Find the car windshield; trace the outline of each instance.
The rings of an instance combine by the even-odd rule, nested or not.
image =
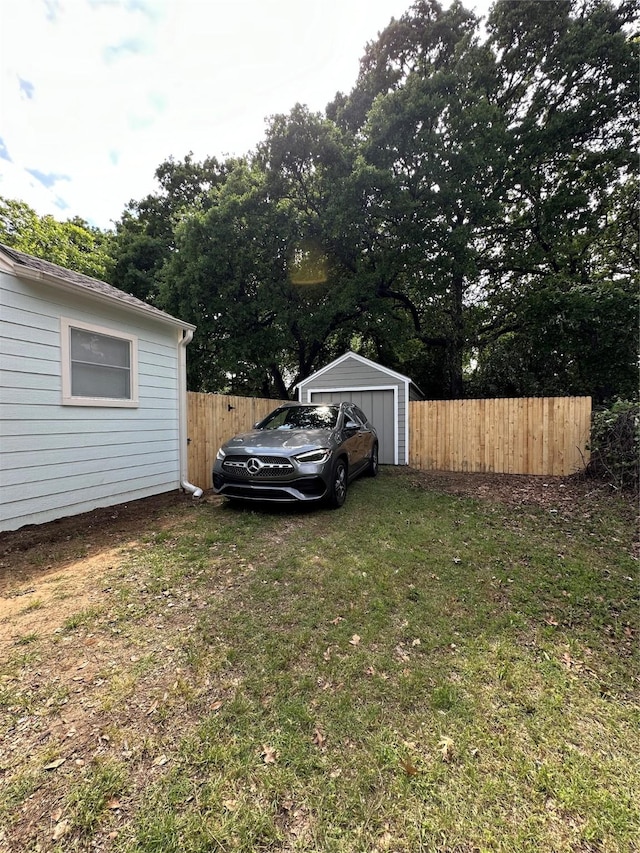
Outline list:
[[[278,409],[270,414],[258,425],[258,429],[284,429],[333,429],[337,425],[338,411],[338,406],[296,406]]]

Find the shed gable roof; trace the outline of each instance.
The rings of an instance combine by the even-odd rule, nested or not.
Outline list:
[[[0,243],[0,268],[19,277],[44,281],[71,290],[79,291],[101,300],[119,304],[123,307],[155,318],[160,321],[186,329],[196,329],[193,325],[180,320],[129,294],[105,282],[81,273],[70,270],[45,260],[40,259]]]
[[[317,379],[324,374],[338,366],[349,359],[353,359],[394,379],[395,381],[411,385],[419,391],[410,378],[383,366],[352,351],[348,351],[343,355],[333,361],[297,384],[298,388],[304,387],[308,383]]]

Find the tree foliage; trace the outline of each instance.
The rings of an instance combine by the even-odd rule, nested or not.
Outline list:
[[[152,302],[156,301],[162,269],[174,248],[174,232],[183,217],[190,215],[207,204],[208,192],[222,180],[226,169],[215,157],[207,158],[201,163],[194,161],[191,152],[180,162],[171,157],[156,169],[155,175],[160,190],[139,201],[131,200],[116,227],[116,232],[112,248],[113,261],[110,272],[110,281],[116,286],[144,300]]]
[[[435,0],[419,0],[367,46],[353,91],[337,95],[322,115],[297,105],[286,115],[272,116],[266,136],[253,153],[239,160],[169,161],[158,168],[159,192],[129,206],[116,229],[113,282],[198,325],[190,353],[190,383],[193,388],[282,396],[293,393],[295,383],[349,347],[410,375],[431,396],[554,394],[591,394],[598,400],[634,394],[637,377],[637,139],[638,42],[630,31],[637,3],[602,0],[498,0],[483,32],[476,17],[456,1],[446,10]]]
[[[61,222],[49,215],[40,216],[24,202],[0,197],[0,243],[67,268],[103,280],[107,279],[110,262],[110,235],[92,226],[78,217]]]

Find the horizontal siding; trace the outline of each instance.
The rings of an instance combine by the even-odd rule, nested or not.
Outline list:
[[[37,454],[20,451],[14,454],[8,454],[5,458],[7,465],[0,475],[0,482],[3,488],[14,485],[35,482],[45,482],[67,477],[69,471],[84,476],[100,475],[108,468],[114,465],[113,452],[111,446],[96,446],[41,450]],[[128,461],[127,473],[131,478],[145,474],[148,464],[154,464],[160,453],[167,459],[176,459],[176,448],[174,442],[167,440],[156,445],[147,453],[142,453],[138,441],[127,444],[120,444],[117,464],[121,466],[123,461]]]
[[[177,462],[177,454],[169,455],[164,459],[159,459],[156,454],[148,453],[143,463],[142,456],[139,464],[123,467],[121,463],[121,457],[101,460],[93,460],[89,462],[55,466],[40,477],[28,477],[23,470],[22,482],[5,485],[4,478],[15,472],[3,472],[3,495],[9,504],[13,500],[20,499],[21,493],[28,489],[30,501],[66,492],[83,492],[88,495],[96,488],[111,484],[128,484],[138,482],[146,482],[151,477],[165,477],[167,462]]]
[[[137,317],[125,308],[100,304],[85,295],[70,295],[48,284],[25,282],[0,272],[0,351],[2,355],[0,382],[0,482],[2,486],[0,530],[14,528],[177,489],[180,481],[178,399],[177,329],[151,319]],[[138,342],[139,405],[136,409],[61,406],[60,317],[98,325],[117,332],[136,335]]]
[[[61,380],[55,379],[57,387],[55,387],[49,376],[49,384],[53,386],[48,388],[36,387],[42,384],[42,378],[34,374],[26,374],[24,380],[27,387],[7,389],[0,389],[0,404],[27,409],[31,407],[45,407],[50,408],[61,405]],[[169,404],[173,409],[177,393],[177,387],[169,388],[150,388],[142,383],[143,376],[140,376],[139,399],[141,405],[147,404],[154,410]],[[102,415],[107,417],[105,408],[101,408]],[[72,409],[72,406],[64,406],[68,409]]]
[[[32,434],[37,436],[37,459],[43,454],[52,451],[58,454],[67,449],[72,454],[81,454],[87,449],[91,449],[97,454],[111,452],[110,445],[105,444],[103,436],[111,432],[107,423],[99,433],[95,426],[91,431],[83,431],[75,429],[72,433],[61,428],[56,432],[47,431],[45,425],[41,422],[39,435],[32,430]],[[10,435],[2,433],[3,452],[8,460],[11,454],[24,452],[24,442],[19,434]],[[145,432],[146,440],[156,446],[160,447],[162,441],[166,441],[168,432],[173,428],[174,424],[168,424],[167,429],[151,428],[157,424],[149,421],[149,428]],[[123,430],[118,433],[119,443],[123,449],[130,445],[139,447],[140,431],[129,431]],[[69,448],[69,440],[68,435],[74,435],[73,447]]]
[[[3,306],[2,313],[2,352],[14,341],[19,342],[22,348],[30,348],[34,346],[41,345],[52,347],[59,357],[59,327],[45,328],[35,328],[29,325],[28,320],[39,321],[39,315],[24,315],[23,322],[18,323],[10,321]]]
[[[38,443],[33,445],[35,450],[39,449],[47,436],[62,435],[74,436],[73,442],[75,446],[88,441],[103,442],[102,434],[109,436],[117,425],[119,442],[122,436],[134,436],[133,440],[140,442],[141,431],[149,440],[155,440],[159,437],[176,428],[175,418],[163,418],[151,417],[152,412],[148,412],[146,418],[140,418],[129,424],[124,420],[118,423],[100,417],[100,412],[96,411],[93,418],[86,417],[75,420],[71,416],[66,420],[52,421],[46,417],[46,406],[37,412],[43,416],[37,419],[33,417],[27,422],[18,418],[2,420],[0,434],[3,439],[2,452],[10,447],[7,443],[12,436],[18,438],[25,435],[30,435],[38,438]],[[86,413],[92,410],[86,407]],[[24,443],[20,446],[24,448]]]
[[[66,492],[57,492],[53,495],[35,502],[22,495],[9,503],[3,502],[0,508],[0,530],[12,530],[24,526],[24,519],[28,518],[28,524],[41,524],[60,518],[79,514],[101,507],[107,507],[177,490],[176,483],[166,483],[166,477],[148,477],[143,481],[125,481],[121,483],[110,483],[102,487],[90,490],[70,490]]]
[[[395,385],[399,384],[394,378],[386,373],[364,364],[354,359],[349,358],[340,364],[305,382],[304,387],[304,392],[318,388],[375,387]]]
[[[32,354],[30,356],[22,355],[14,355],[2,352],[2,367],[5,372],[3,376],[3,381],[9,382],[10,378],[7,374],[13,373],[21,375],[28,374],[30,375],[32,371],[41,376],[47,375],[52,376],[58,376],[60,367],[59,361],[48,358],[39,358]],[[28,372],[24,369],[28,364],[30,371]]]

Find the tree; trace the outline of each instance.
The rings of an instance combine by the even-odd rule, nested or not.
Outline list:
[[[637,44],[627,35],[631,4],[616,8],[606,2],[498,2],[489,20],[489,39],[482,44],[476,35],[476,20],[457,3],[447,11],[429,0],[417,3],[398,21],[394,21],[367,51],[354,93],[337,98],[328,110],[338,122],[358,133],[372,186],[367,216],[378,235],[378,295],[405,309],[414,344],[407,349],[425,363],[425,354],[441,352],[441,395],[459,396],[465,392],[465,379],[491,356],[510,351],[516,338],[525,345],[521,351],[535,351],[541,324],[546,329],[550,350],[562,346],[570,363],[584,362],[585,337],[579,333],[579,314],[594,316],[601,307],[616,311],[617,325],[631,327],[633,299],[600,297],[597,249],[615,194],[633,168],[633,118],[637,85]],[[541,365],[553,363],[541,354],[528,365],[538,379],[536,392],[574,387],[568,371],[540,371]],[[571,334],[555,319],[571,304],[575,316]],[[611,357],[604,346],[590,363]],[[585,378],[581,386],[598,386],[597,377]]]
[[[182,161],[176,161],[171,157],[156,169],[155,176],[159,184],[159,191],[139,201],[131,200],[117,225],[112,251],[113,261],[109,280],[116,286],[142,299],[153,303],[157,297],[161,271],[174,246],[174,231],[183,216],[201,207],[206,207],[208,192],[221,181],[229,168],[229,164],[221,164],[215,157],[207,158],[200,163],[193,160],[193,155],[189,152]]]
[[[501,382],[507,365],[512,378],[503,388],[521,393],[590,393],[599,401],[635,387],[637,380],[637,267],[631,267],[634,207],[629,201],[636,166],[635,97],[631,94],[637,86],[637,47],[627,32],[632,4],[558,2],[546,5],[503,2],[496,5],[489,21],[490,43],[500,61],[501,77],[494,96],[508,116],[510,139],[502,224],[494,229],[491,258],[487,266],[489,312],[495,333],[480,341],[475,389],[487,392]]]
[[[482,36],[476,17],[456,1],[446,10],[435,0],[417,0],[407,13],[391,23],[367,49],[352,93],[338,94],[323,116],[296,105],[288,115],[275,116],[254,154],[238,161],[168,162],[158,169],[161,192],[129,207],[117,229],[116,280],[198,325],[190,360],[190,387],[287,396],[298,380],[351,347],[411,376],[431,396],[590,393],[601,400],[632,386],[637,373],[637,225],[633,225],[639,44],[629,33],[637,0],[614,5],[606,0],[498,0]]]
[[[163,273],[160,304],[199,326],[190,349],[192,387],[283,397],[292,395],[295,384],[342,346],[345,329],[351,329],[364,308],[356,302],[331,225],[329,185],[335,186],[337,175],[349,176],[348,149],[334,125],[302,107],[295,107],[289,116],[274,116],[266,139],[252,163],[239,162],[209,194],[207,207],[188,215],[175,231],[175,249]]]
[[[16,249],[72,270],[103,280],[107,279],[110,257],[109,252],[111,235],[92,226],[78,216],[61,223],[50,215],[40,216],[24,202],[0,197],[0,242]]]

